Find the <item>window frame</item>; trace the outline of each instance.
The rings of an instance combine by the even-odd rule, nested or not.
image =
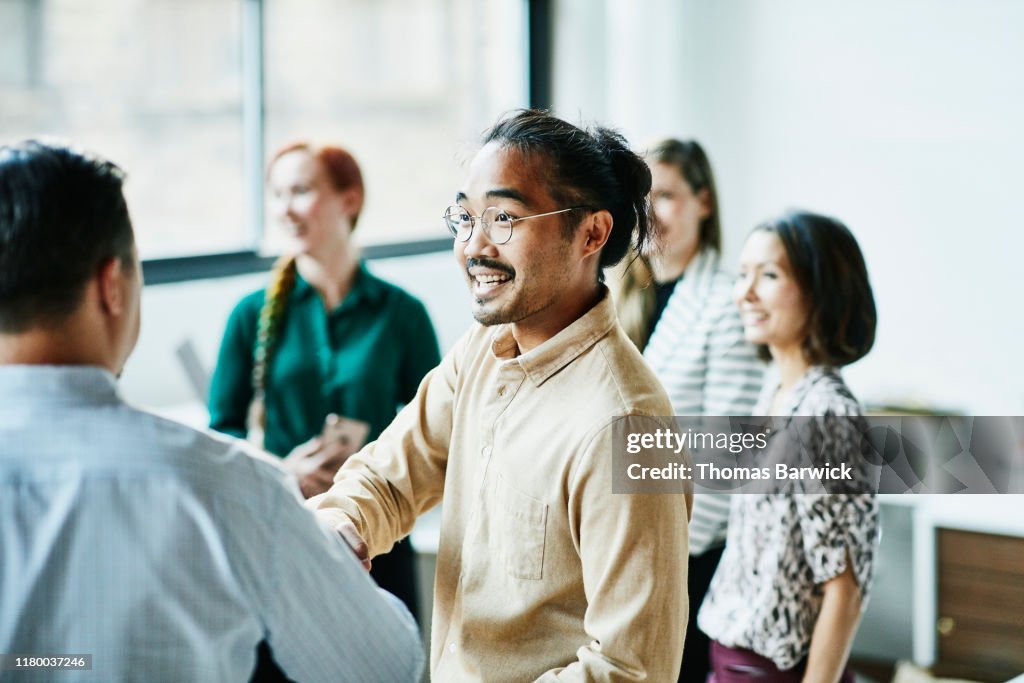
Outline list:
[[[242,74],[243,182],[245,202],[243,219],[248,226],[251,249],[230,252],[144,259],[142,265],[146,285],[160,285],[236,276],[268,271],[277,257],[261,254],[256,247],[261,240],[264,221],[263,183],[265,111],[264,50],[264,0],[242,0]],[[552,0],[522,0],[524,4],[526,31],[526,74],[528,107],[549,108],[551,103]],[[362,250],[362,256],[369,260],[412,256],[451,250],[451,237],[432,238],[366,245]]]

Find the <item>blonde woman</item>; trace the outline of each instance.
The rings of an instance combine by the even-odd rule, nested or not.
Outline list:
[[[760,390],[764,370],[753,346],[744,340],[742,325],[732,300],[733,278],[720,269],[721,231],[715,182],[709,159],[698,142],[666,139],[651,147],[646,157],[652,172],[651,202],[659,233],[657,248],[632,260],[624,274],[609,275],[609,286],[618,293],[617,305],[620,321],[669,394],[676,416],[750,415]],[[680,682],[703,683],[709,669],[709,639],[697,628],[696,615],[722,554],[729,511],[729,496],[703,493],[695,496],[690,531],[689,593],[691,609]]]

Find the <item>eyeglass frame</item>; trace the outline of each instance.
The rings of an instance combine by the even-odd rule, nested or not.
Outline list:
[[[471,239],[478,219],[483,226],[484,232],[489,241],[497,245],[507,244],[513,236],[515,223],[534,218],[550,216],[577,210],[593,210],[591,206],[580,205],[553,211],[521,217],[509,217],[509,237],[499,243],[491,238],[491,226],[494,222],[489,220],[490,224],[483,222],[483,215],[492,210],[502,213],[509,213],[494,206],[487,207],[482,215],[474,216],[464,209],[470,218],[471,228],[465,239],[459,239],[457,228],[453,228],[448,216],[451,208],[456,207],[463,208],[456,203],[447,207],[442,219],[455,240],[465,243]]]

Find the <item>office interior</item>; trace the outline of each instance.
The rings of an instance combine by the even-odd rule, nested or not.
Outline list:
[[[1024,244],[1021,159],[1024,155],[1024,3],[1007,0],[587,0],[288,0],[0,0],[0,138],[55,135],[97,151],[126,167],[128,196],[147,277],[140,342],[120,381],[129,401],[200,427],[206,422],[201,383],[213,366],[228,313],[241,296],[263,286],[280,239],[263,206],[263,163],[279,145],[297,139],[337,142],[351,149],[363,166],[368,197],[357,235],[372,270],[424,301],[445,352],[472,323],[466,287],[441,220],[481,131],[503,112],[533,104],[570,120],[606,124],[621,130],[637,150],[660,136],[698,139],[709,153],[717,178],[724,232],[723,262],[732,269],[745,236],[756,224],[792,206],[837,216],[853,230],[865,254],[880,314],[877,341],[868,357],[843,371],[847,383],[869,409],[967,415],[1024,415],[1024,336],[1020,276]],[[873,590],[852,654],[864,680],[890,681],[901,661],[914,666],[913,674],[1001,683],[1024,673],[1024,503],[1019,495],[885,496],[881,505],[883,533]],[[427,516],[413,533],[426,599],[437,540],[437,516]]]

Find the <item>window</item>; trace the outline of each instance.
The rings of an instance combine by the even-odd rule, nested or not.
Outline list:
[[[267,0],[265,18],[266,90],[266,138],[269,152],[292,139],[307,138],[343,145],[355,155],[363,170],[367,196],[357,235],[363,243],[403,241],[413,238],[445,237],[439,216],[452,199],[462,175],[458,158],[498,114],[525,104],[525,40],[522,2],[465,0]],[[267,225],[267,237],[275,235],[274,226]]]
[[[242,175],[242,120],[240,3],[223,0],[96,0],[86,3],[71,0],[0,0],[0,46],[4,53],[0,73],[0,136],[5,140],[44,136],[65,138],[115,161],[127,171],[126,193],[144,258],[238,249],[248,240],[241,218],[244,199]]]
[[[298,138],[340,144],[350,149],[362,165],[368,195],[357,235],[364,244],[444,237],[439,218],[462,176],[459,164],[481,131],[500,114],[526,103],[526,1],[510,0],[482,3],[475,0],[90,0],[0,0],[0,138],[7,140],[44,135],[66,138],[114,160],[129,172],[126,190],[144,259],[274,249],[276,229],[263,221],[262,161],[281,144]]]

